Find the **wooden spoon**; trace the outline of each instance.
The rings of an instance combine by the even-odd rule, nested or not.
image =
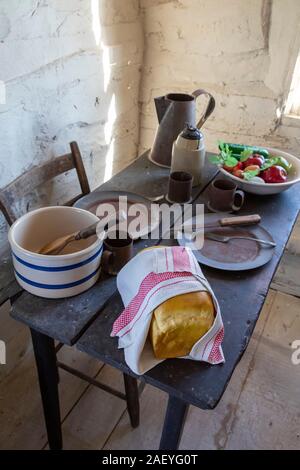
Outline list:
[[[58,255],[69,243],[83,239],[89,238],[91,236],[96,234],[97,227],[100,222],[98,221],[87,227],[81,230],[58,238],[48,243],[41,248],[38,253],[45,255]],[[127,214],[122,210],[118,215],[116,219],[116,225],[123,221],[127,219]],[[102,231],[107,230],[108,226],[108,222],[102,227]],[[98,234],[101,229],[101,225],[98,231]]]

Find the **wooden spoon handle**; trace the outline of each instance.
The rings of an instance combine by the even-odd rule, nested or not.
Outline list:
[[[256,214],[252,215],[244,216],[231,217],[223,218],[219,220],[219,224],[222,226],[226,226],[245,225],[251,225],[258,224],[261,220],[261,219],[260,215]]]
[[[99,222],[97,222],[79,231],[75,238],[77,240],[89,238],[91,236],[96,234],[96,229]]]
[[[75,238],[77,240],[89,238],[91,236],[96,234],[96,231],[98,224],[101,224],[101,221],[98,221],[78,232]],[[121,222],[126,220],[127,218],[127,214],[123,211],[119,212],[121,213],[117,212],[117,216],[115,222],[117,225]],[[109,222],[106,223],[106,224],[102,226],[102,230],[106,231],[109,227]]]

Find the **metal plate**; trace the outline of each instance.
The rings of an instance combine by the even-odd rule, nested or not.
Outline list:
[[[135,240],[146,235],[157,228],[160,222],[159,212],[154,211],[151,215],[151,206],[152,202],[142,196],[125,191],[95,191],[83,197],[74,203],[74,207],[82,208],[96,214],[97,207],[102,203],[109,203],[115,206],[116,210],[118,210],[118,202],[120,196],[126,196],[127,200],[128,208],[134,204],[140,204],[140,207],[148,221],[145,226],[141,227],[139,231],[131,231],[130,235],[134,241]],[[128,217],[128,221],[130,224],[130,217]]]
[[[199,263],[211,267],[218,269],[232,271],[239,271],[253,269],[262,266],[271,260],[273,256],[275,248],[265,246],[257,242],[253,241],[237,239],[225,243],[204,239],[203,247],[199,250],[195,249],[194,254]],[[211,229],[210,232],[225,236],[236,235],[240,235],[259,238],[274,242],[271,235],[260,225],[249,226],[230,228],[225,228]],[[232,214],[205,214],[205,224],[215,223],[220,217],[227,216],[233,217]],[[184,235],[182,239],[178,238],[178,243],[183,246],[188,245],[193,249],[193,245]],[[189,225],[195,222],[193,218],[185,223]]]

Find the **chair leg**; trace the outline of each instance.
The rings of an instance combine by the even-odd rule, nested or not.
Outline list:
[[[188,404],[177,398],[173,397],[169,395],[169,398],[165,417],[163,429],[161,437],[160,445],[159,450],[177,450],[180,443],[181,436],[183,429],[186,416],[188,409]]]
[[[59,378],[56,357],[54,341],[53,339],[32,329],[31,330],[31,334],[37,369],[44,414],[45,421],[50,449],[54,450],[58,450],[62,449],[62,438],[60,412],[59,403],[58,384]]]
[[[134,378],[124,373],[123,376],[126,396],[127,406],[131,424],[132,427],[135,428],[139,426],[139,416],[140,412],[139,403],[139,397],[137,379]]]

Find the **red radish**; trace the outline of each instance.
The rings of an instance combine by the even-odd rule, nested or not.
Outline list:
[[[245,166],[256,165],[257,165],[260,167],[262,166],[265,160],[264,161],[264,157],[258,154],[253,154],[252,156],[247,159],[244,163]]]
[[[230,167],[225,164],[223,165],[223,169],[224,169],[229,172],[232,173],[237,170],[242,170],[244,166],[242,162],[238,162],[235,166],[231,167]]]
[[[275,165],[261,172],[260,176],[263,178],[266,183],[282,183],[286,181],[287,179],[287,172],[283,167],[276,165]]]
[[[244,166],[245,165],[241,162],[238,162],[237,165],[236,164],[233,168],[233,173],[238,170],[243,170]]]
[[[239,169],[237,169],[233,171],[233,175],[237,177],[242,179],[243,178],[243,174],[244,174],[243,170]]]
[[[235,167],[232,167],[226,166],[224,163],[223,168],[224,169],[229,172],[232,173],[234,168]]]

